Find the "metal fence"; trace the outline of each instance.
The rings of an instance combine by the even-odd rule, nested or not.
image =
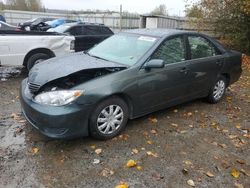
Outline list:
[[[115,30],[120,28],[124,29],[128,29],[139,28],[140,17],[136,14],[123,13],[121,17],[120,18],[120,13],[116,12],[91,13],[81,14],[76,13],[72,12],[64,13],[58,13],[36,12],[23,11],[9,10],[3,10],[0,14],[1,14],[5,17],[7,22],[13,25],[17,25],[19,23],[39,17],[58,18],[64,18],[76,20],[80,20],[85,22],[98,23],[104,24],[111,28]]]
[[[118,12],[100,12],[82,13],[78,13],[73,11],[69,11],[65,13],[59,13],[37,12],[22,11],[10,10],[3,10],[0,14],[4,15],[8,23],[16,25],[25,21],[39,17],[60,18],[64,18],[85,21],[83,22],[99,23],[104,24],[109,27],[115,32],[121,29],[149,28],[168,28],[173,29],[192,30],[201,32],[207,34],[211,36],[215,36],[214,30],[210,28],[197,28],[194,23],[190,23],[188,19],[184,17],[164,16],[141,15],[123,12],[122,15]]]

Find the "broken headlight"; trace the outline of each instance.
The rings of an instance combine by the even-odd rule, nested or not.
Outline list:
[[[65,105],[73,101],[83,94],[83,91],[81,90],[59,90],[55,91],[52,91],[46,92],[39,94],[33,99],[36,103],[48,105],[55,106],[60,106]]]

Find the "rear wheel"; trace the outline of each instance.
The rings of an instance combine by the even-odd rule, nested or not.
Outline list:
[[[27,63],[27,68],[29,72],[34,65],[39,63],[45,60],[50,58],[51,57],[47,54],[43,53],[36,53],[32,55],[31,55],[28,60]]]
[[[90,126],[89,124],[90,132],[91,136],[92,136],[97,139],[104,140],[110,139],[118,135],[125,127],[127,123],[128,119],[128,108],[126,103],[121,99],[117,97],[114,97],[107,99],[99,104],[97,106],[91,116],[90,121]]]
[[[218,103],[222,98],[225,93],[226,89],[226,81],[225,77],[221,76],[219,78],[211,89],[208,96],[208,102],[212,103],[215,104],[213,103]]]

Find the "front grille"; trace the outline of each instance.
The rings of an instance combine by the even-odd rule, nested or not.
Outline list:
[[[40,90],[41,85],[32,83],[28,83],[28,87],[31,93],[35,93],[38,92],[39,88]]]

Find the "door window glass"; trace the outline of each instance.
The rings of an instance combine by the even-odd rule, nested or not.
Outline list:
[[[85,26],[84,29],[85,34],[88,35],[100,35],[101,34],[101,30],[99,26]]]
[[[191,53],[191,59],[196,59],[200,58],[209,57],[217,55],[215,47],[208,41],[205,38],[197,36],[190,36],[188,37]]]
[[[185,49],[184,42],[182,37],[176,37],[171,39],[170,39],[163,42],[153,55],[151,59],[160,59],[164,60],[165,64],[169,64],[183,61],[184,59],[185,61]]]
[[[69,31],[71,35],[77,36],[78,35],[82,35],[82,30],[81,26],[75,26],[77,27],[72,27]]]

